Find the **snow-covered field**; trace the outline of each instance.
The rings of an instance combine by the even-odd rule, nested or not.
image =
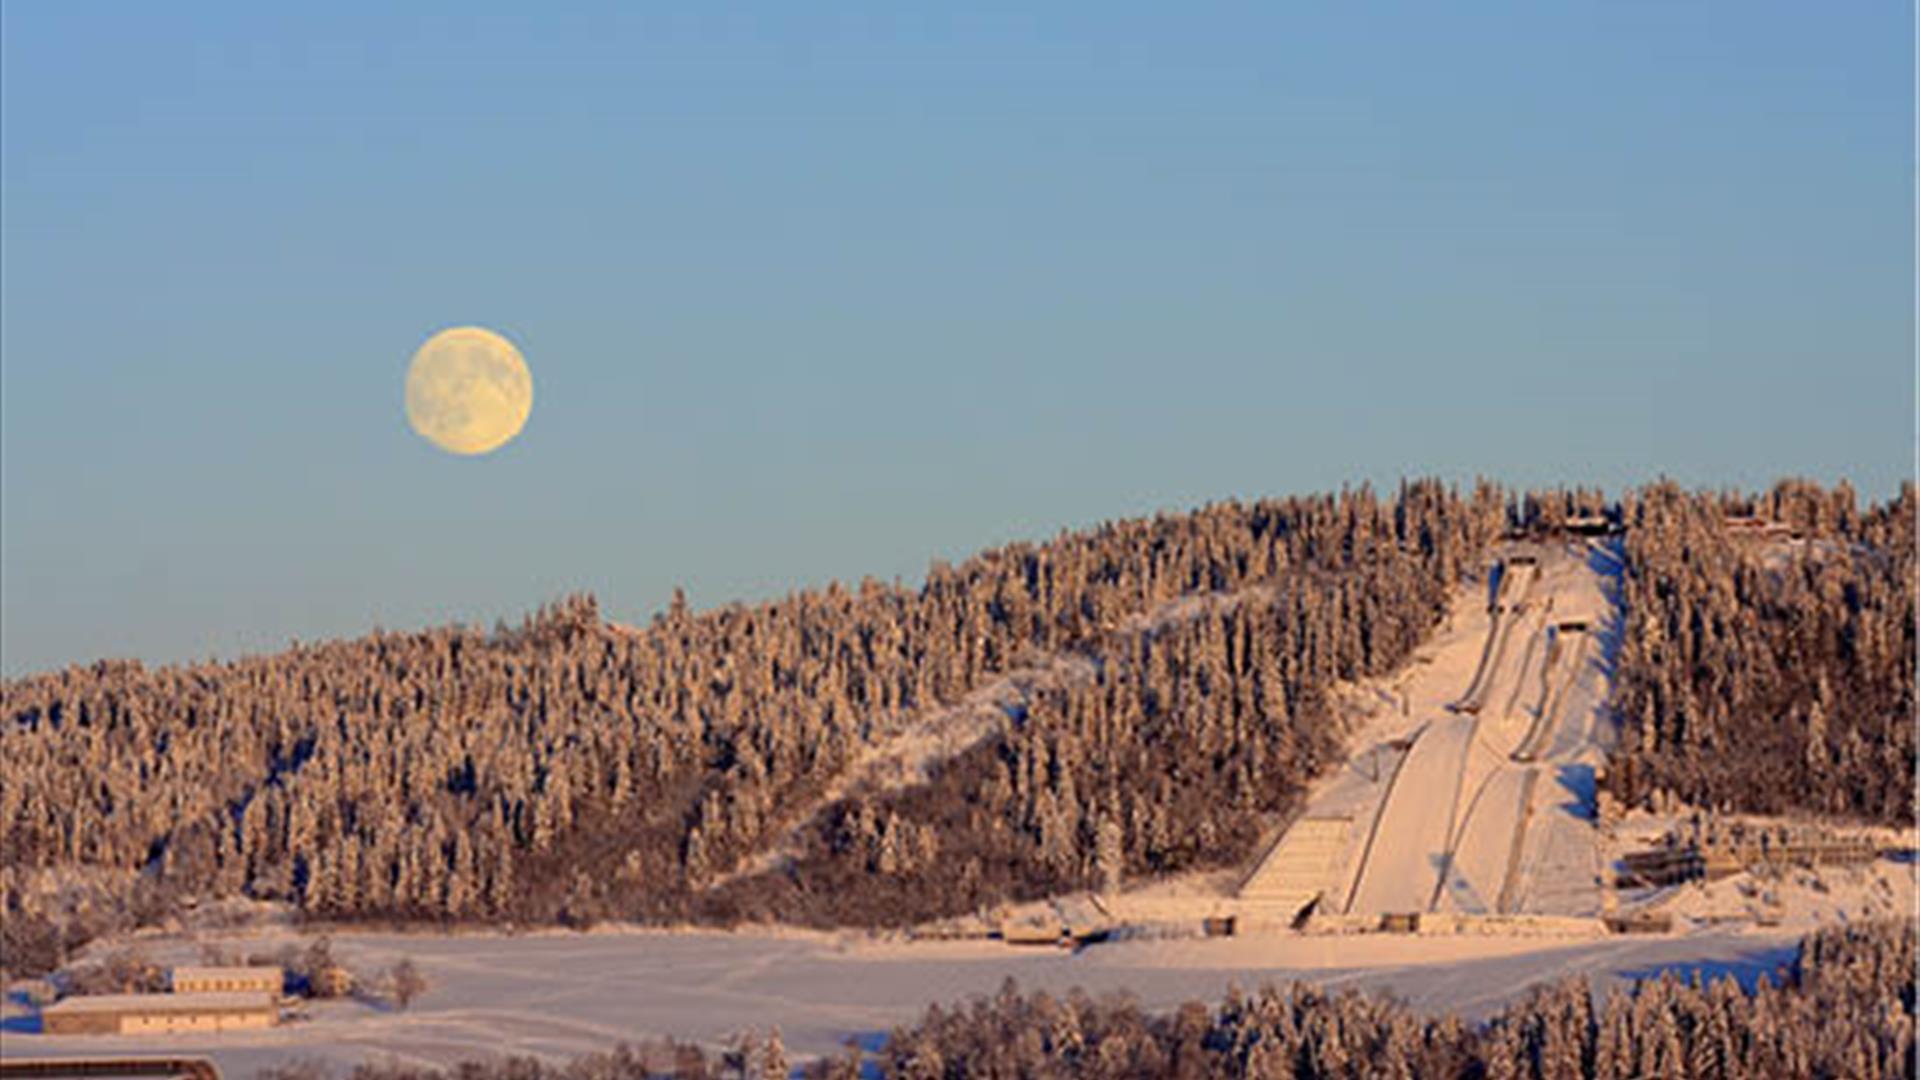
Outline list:
[[[662,1034],[723,1045],[736,1030],[778,1027],[795,1055],[832,1053],[850,1036],[873,1046],[892,1025],[913,1021],[928,1005],[994,992],[1006,978],[1051,991],[1128,992],[1152,1008],[1222,997],[1229,986],[1302,978],[1326,985],[1390,991],[1419,1008],[1480,1018],[1540,981],[1583,971],[1603,985],[1677,966],[1757,976],[1792,958],[1792,937],[1721,932],[1673,938],[1621,938],[1571,944],[1540,939],[1283,936],[1110,943],[1071,954],[1050,948],[1019,949],[996,942],[889,943],[797,933],[627,932],[437,935],[344,932],[333,935],[335,955],[354,968],[372,971],[408,955],[421,966],[432,988],[406,1012],[390,1012],[352,1001],[318,1003],[307,1020],[264,1032],[155,1037],[53,1037],[26,1033],[17,1016],[0,1043],[5,1056],[99,1052],[206,1052],[231,1076],[304,1058],[344,1066],[363,1059],[442,1064],[496,1054],[518,1053],[560,1057]],[[191,960],[197,947],[184,939],[151,939],[143,945],[156,961]],[[219,940],[250,950],[271,949],[293,938],[283,930]]]

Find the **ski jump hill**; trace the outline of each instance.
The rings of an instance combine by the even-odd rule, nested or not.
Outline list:
[[[1600,910],[1600,861],[1593,819],[1594,777],[1613,732],[1605,711],[1612,647],[1618,631],[1616,554],[1602,542],[1543,542],[1508,545],[1490,574],[1483,603],[1467,600],[1406,673],[1378,693],[1394,702],[1397,723],[1363,733],[1352,763],[1333,781],[1317,789],[1305,812],[1245,878],[1238,895],[1242,910],[1282,924],[1306,915],[1597,915]]]

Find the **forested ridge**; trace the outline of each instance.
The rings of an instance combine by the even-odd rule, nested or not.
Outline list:
[[[780,832],[868,745],[1027,658],[1068,651],[1101,659],[1100,695],[1151,707],[1168,735],[1209,742],[1226,777],[1262,767],[1284,794],[1335,749],[1314,724],[1327,681],[1389,661],[1432,622],[1447,588],[1473,569],[1507,520],[1506,496],[1486,485],[1467,495],[1424,481],[1384,499],[1368,491],[1201,508],[988,551],[955,567],[936,564],[918,590],[866,582],[694,615],[681,601],[642,629],[607,624],[590,598],[572,598],[493,634],[456,627],[322,644],[235,662],[155,669],[116,661],[0,683],[0,824],[11,936],[34,929],[30,884],[47,867],[90,867],[123,874],[149,907],[188,896],[284,898],[317,915],[530,919],[730,917],[738,897],[706,898],[706,886]],[[1135,793],[1126,804],[1067,807],[994,825],[1032,834],[1046,868],[983,868],[984,897],[1075,875],[1084,845],[1061,830],[1121,828],[1125,864],[1141,869],[1181,864]],[[1271,585],[1271,599],[1243,615],[1149,639],[1120,624],[1180,597],[1237,593]],[[1091,707],[1088,695],[1038,702],[1018,738],[1037,747]],[[854,827],[851,847],[920,851],[947,838],[880,819],[879,834]],[[1268,750],[1227,745],[1260,717]],[[1278,805],[1272,795],[1250,794],[1230,813],[1247,816]],[[1253,636],[1253,653],[1226,652],[1228,635]],[[823,910],[812,918],[859,922],[863,915]]]
[[[1624,732],[1608,780],[1616,796],[1643,803],[1662,790],[1696,806],[1764,813],[1805,812],[1898,825],[1914,821],[1915,511],[1911,482],[1890,502],[1861,508],[1851,490],[1784,481],[1763,496],[1689,494],[1668,483],[1645,489],[1626,501],[1626,625],[1613,699]],[[1787,543],[1758,541],[1728,521],[1775,523],[1797,537]]]
[[[694,614],[681,599],[643,628],[607,623],[590,597],[571,598],[495,632],[456,627],[327,643],[232,662],[161,668],[112,661],[0,683],[0,878],[8,965],[198,897],[283,899],[319,917],[539,921],[780,919],[826,925],[891,925],[1057,891],[1233,863],[1297,805],[1304,785],[1345,750],[1328,692],[1335,682],[1394,668],[1436,623],[1451,588],[1483,566],[1490,545],[1511,528],[1540,533],[1597,513],[1624,525],[1626,623],[1614,694],[1624,730],[1608,784],[1629,802],[1668,792],[1703,806],[1912,820],[1914,611],[1913,492],[1861,509],[1851,491],[1788,481],[1759,496],[1694,493],[1658,484],[1611,503],[1596,492],[1508,493],[1414,482],[1385,499],[1366,489],[1117,522],[932,568],[918,589],[867,582]],[[1008,672],[1069,655],[1091,676],[1035,688],[974,743],[906,787],[836,790],[863,754]],[[1801,537],[1786,545],[1728,525],[1729,515],[1785,524]],[[792,862],[763,869],[752,860],[792,838]]]
[[[1389,544],[1355,567],[1288,574],[1269,595],[1150,633],[1119,637],[1099,653],[1095,680],[1042,689],[992,736],[947,763],[926,784],[840,801],[818,822],[795,864],[730,886],[714,902],[714,910],[758,918],[903,925],[1005,901],[1118,884],[1130,878],[1236,864],[1250,854],[1264,827],[1297,808],[1307,781],[1341,758],[1343,733],[1326,695],[1333,683],[1388,671],[1403,661],[1446,607],[1450,583],[1415,556]]]

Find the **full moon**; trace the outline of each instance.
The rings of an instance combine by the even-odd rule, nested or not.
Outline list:
[[[414,354],[406,378],[405,405],[409,423],[418,434],[442,449],[458,455],[482,455],[498,448],[517,436],[528,418],[532,404],[532,376],[519,350],[502,336],[485,328],[455,327],[434,334]]]

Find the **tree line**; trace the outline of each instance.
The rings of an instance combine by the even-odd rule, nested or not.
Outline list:
[[[1424,1017],[1388,1000],[1351,991],[1327,992],[1301,983],[1239,994],[1212,1008],[1193,1002],[1168,1015],[1152,1015],[1126,999],[1018,994],[1013,988],[958,1008],[932,1008],[917,1026],[894,1032],[885,1047],[882,1076],[905,1078],[1004,1076],[1077,1078],[1204,1077],[1562,1080],[1566,1078],[1698,1080],[1773,1077],[1912,1077],[1915,1059],[1914,924],[1894,922],[1828,928],[1809,937],[1779,982],[1763,977],[1748,991],[1728,975],[1709,981],[1664,973],[1596,1000],[1584,976],[1538,988],[1479,1027],[1448,1017]]]
[[[1646,803],[1663,792],[1700,807],[1766,813],[1797,811],[1898,825],[1914,820],[1915,495],[1910,482],[1889,502],[1860,508],[1853,490],[1792,480],[1761,496],[1685,492],[1671,484],[1655,485],[1626,500],[1625,634],[1615,673],[1614,704],[1623,735],[1608,772],[1608,787],[1625,802]],[[1741,521],[1773,522],[1790,529],[1799,539],[1760,541],[1742,534]]]
[[[1480,1025],[1421,1015],[1385,997],[1291,983],[1155,1014],[1124,995],[1022,993],[1010,980],[997,995],[929,1009],[918,1022],[897,1028],[873,1055],[854,1046],[802,1068],[813,1080],[849,1080],[874,1074],[889,1080],[965,1080],[976,1077],[1113,1080],[1249,1077],[1265,1080],[1766,1080],[1903,1078],[1915,1076],[1915,926],[1904,921],[1825,928],[1805,939],[1787,969],[1745,988],[1730,975],[1709,980],[1666,972],[1598,997],[1583,976],[1542,985]],[[358,1066],[349,1080],[637,1080],[669,1076],[693,1080],[761,1080],[788,1076],[791,1064],[777,1033],[744,1035],[722,1053],[658,1037],[557,1065],[526,1057],[466,1063],[446,1071],[399,1064]],[[263,1070],[259,1080],[328,1080],[318,1065]]]
[[[1254,775],[1320,762],[1333,752],[1307,708],[1332,677],[1388,656],[1421,630],[1438,592],[1473,571],[1509,516],[1505,493],[1488,484],[1467,493],[1425,480],[1383,497],[1368,489],[1159,515],[987,551],[955,567],[936,563],[919,589],[866,582],[694,614],[682,597],[644,628],[608,624],[590,597],[572,597],[492,633],[460,626],[295,647],[277,655],[158,669],[112,661],[0,683],[0,871],[11,951],[64,944],[118,918],[145,918],[195,896],[283,899],[319,916],[588,921],[595,918],[682,919],[730,907],[705,895],[718,877],[793,828],[860,753],[1035,655],[1094,655],[1108,668],[1098,693],[1133,698],[1163,726],[1198,725],[1249,800]],[[1301,611],[1191,631],[1195,635],[1254,634],[1261,664],[1286,666],[1254,703],[1252,669],[1181,654],[1201,646],[1138,641],[1128,622],[1186,597],[1229,596],[1271,588]],[[1138,872],[1169,863],[1140,799],[1103,795],[1094,820],[1047,775],[1037,788],[1022,778],[1023,822],[1066,878],[1080,852],[1067,831],[1122,829],[1122,860]],[[1040,702],[1022,735],[1037,748],[1088,714],[1090,698]],[[1298,729],[1261,751],[1224,745],[1222,731],[1243,732],[1259,713]],[[1218,695],[1235,728],[1170,712]],[[908,860],[923,856],[927,835],[900,830]]]
[[[1446,597],[1508,529],[1546,530],[1596,515],[1624,527],[1626,627],[1615,679],[1622,740],[1607,782],[1626,801],[1669,792],[1700,805],[1766,812],[1800,808],[1899,822],[1913,815],[1914,491],[1862,510],[1851,490],[1785,482],[1764,495],[1700,494],[1658,484],[1614,502],[1584,489],[1519,495],[1421,480],[1384,497],[1366,488],[1123,521],[934,566],[917,589],[869,581],[695,614],[682,596],[644,628],[609,624],[590,597],[567,598],[510,627],[379,634],[229,662],[158,668],[110,661],[0,683],[0,963],[17,971],[56,965],[70,944],[130,922],[151,921],[193,899],[248,897],[288,901],[316,917],[538,921],[783,919],[826,925],[890,925],[1007,900],[1232,862],[1297,805],[1305,783],[1344,752],[1328,692],[1335,682],[1391,668],[1433,627]],[[1093,678],[1037,688],[981,741],[937,766],[925,784],[823,800],[862,755],[1011,670],[1065,655],[1091,666]],[[1745,539],[1729,515],[1784,522],[1804,538],[1791,547]],[[740,872],[798,830],[792,865]]]
[[[1327,694],[1336,682],[1386,672],[1401,663],[1441,617],[1451,592],[1449,577],[1382,528],[1355,537],[1356,565],[1336,571],[1290,573],[1259,598],[1148,633],[1121,637],[1096,654],[1096,676],[1091,681],[1041,688],[991,736],[941,765],[926,784],[845,799],[820,815],[795,863],[736,883],[708,899],[707,912],[727,917],[837,924],[900,925],[1083,888],[1112,889],[1126,880],[1237,864],[1250,856],[1260,837],[1301,805],[1307,783],[1343,758],[1343,730]]]

